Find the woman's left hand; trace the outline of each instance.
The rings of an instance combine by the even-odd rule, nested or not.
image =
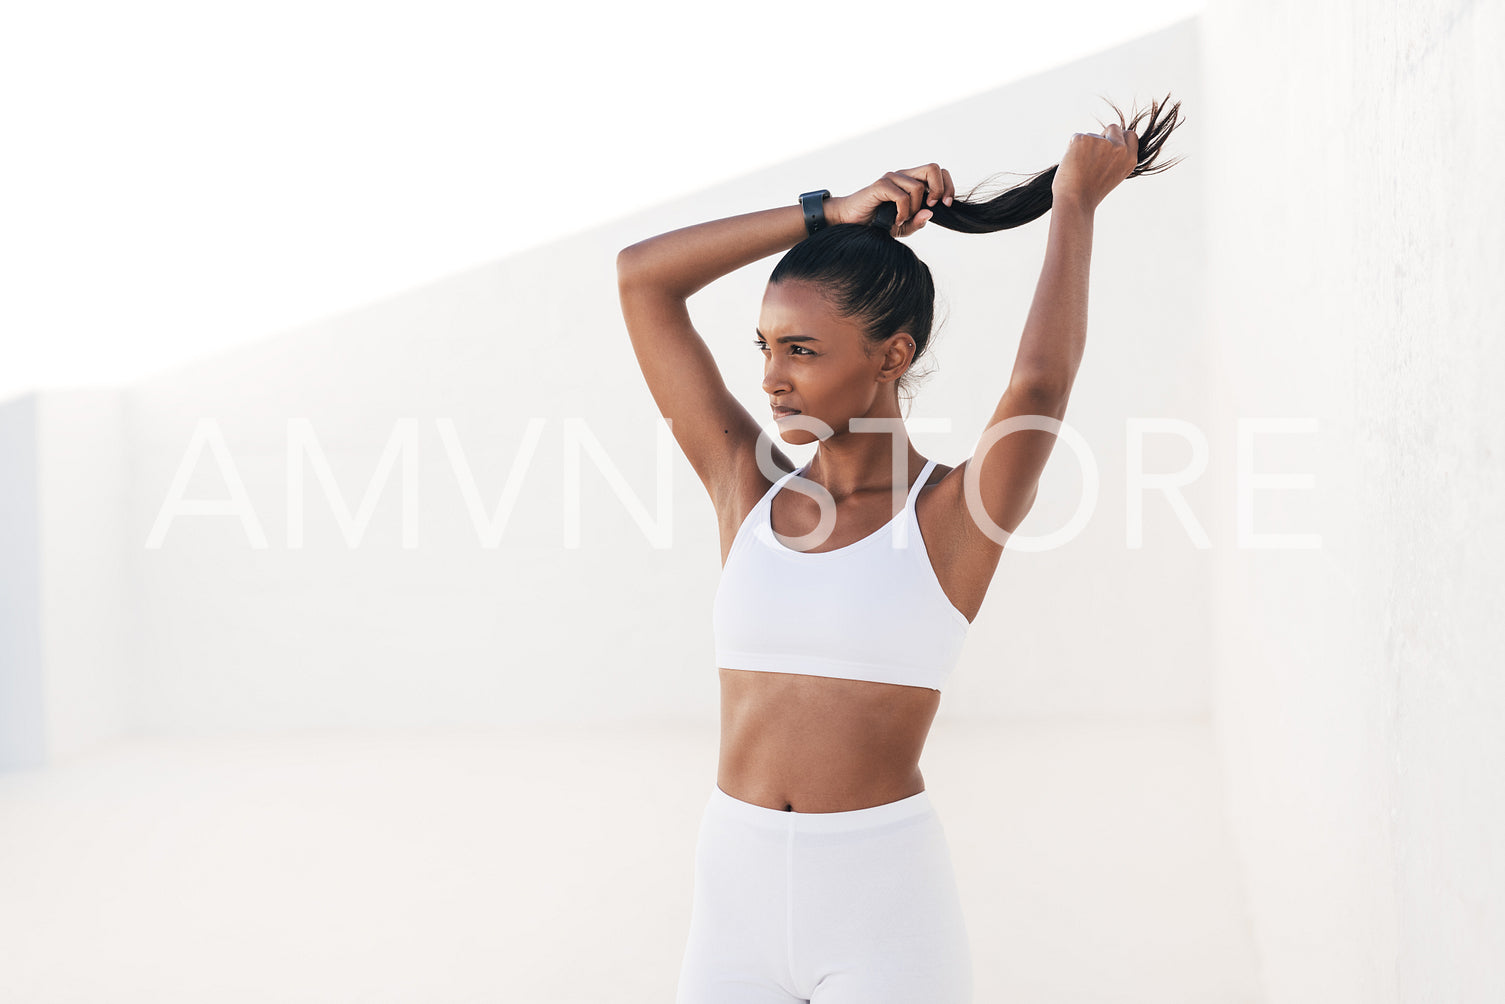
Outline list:
[[[1122,181],[1132,173],[1138,164],[1138,137],[1132,128],[1126,131],[1117,123],[1109,124],[1100,134],[1074,133],[1052,181],[1052,203],[1073,203],[1092,211]]]
[[[920,229],[934,214],[928,207],[943,201],[949,205],[955,193],[949,171],[932,162],[915,168],[889,172],[870,185],[848,196],[831,198],[826,201],[826,217],[829,222],[871,223],[878,208],[885,202],[894,203],[897,207],[895,223],[889,228],[893,237],[906,237]]]

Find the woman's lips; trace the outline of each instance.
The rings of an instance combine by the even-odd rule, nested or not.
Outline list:
[[[795,410],[777,407],[773,407],[772,411],[775,418],[780,418],[795,414],[799,414],[799,412]]]

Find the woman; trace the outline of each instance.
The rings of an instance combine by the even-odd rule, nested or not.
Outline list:
[[[1126,177],[1149,173],[1180,109],[1153,103],[1141,137],[1140,118],[1073,135],[1060,164],[986,201],[956,198],[950,173],[934,163],[893,173],[844,198],[806,192],[799,203],[683,228],[631,245],[617,256],[623,316],[649,389],[718,511],[723,568],[713,615],[722,700],[720,757],[715,785],[700,824],[689,935],[680,975],[677,1004],[954,1004],[971,998],[972,958],[944,832],[917,764],[941,693],[1008,539],[1030,508],[1083,352],[1092,226],[1096,206]],[[1010,379],[974,456],[951,468],[921,457],[905,435],[898,398],[930,338],[934,292],[929,270],[901,240],[933,221],[956,232],[983,233],[1018,226],[1053,210],[1044,265]],[[787,249],[769,279],[755,333],[765,360],[764,385],[781,441],[817,445],[813,458],[798,470],[728,389],[687,313],[686,298],[721,275]],[[1014,416],[1045,416],[1014,434]]]

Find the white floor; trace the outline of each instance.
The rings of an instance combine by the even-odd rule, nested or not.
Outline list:
[[[49,769],[0,773],[0,1000],[4,1003],[452,1002],[672,1004],[689,908],[696,827],[715,775],[716,725],[649,724],[508,732],[374,733],[132,741]],[[979,724],[938,719],[921,766],[951,843],[973,943],[978,1004],[1257,1004],[1261,1000],[1239,879],[1225,825],[1211,735],[1204,724],[1096,725]]]

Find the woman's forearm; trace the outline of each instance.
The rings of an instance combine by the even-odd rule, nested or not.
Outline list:
[[[620,281],[653,284],[685,299],[719,277],[768,256],[788,249],[807,236],[802,207],[796,204],[753,212],[685,227],[640,241],[620,251],[617,261]]]
[[[1015,361],[1011,382],[1055,389],[1068,393],[1084,354],[1086,332],[1089,273],[1094,217],[1093,210],[1073,202],[1058,202],[1051,208],[1049,236],[1042,269]]]

